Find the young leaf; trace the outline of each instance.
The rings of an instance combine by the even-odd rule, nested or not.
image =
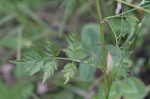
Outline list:
[[[75,76],[77,69],[76,65],[73,63],[70,63],[66,64],[63,70],[64,74],[65,79],[66,77],[65,84],[68,83],[69,80]]]
[[[46,62],[43,68],[44,75],[43,76],[43,81],[41,82],[45,83],[45,82],[49,77],[53,76],[55,71],[57,70],[57,65],[58,67],[56,60],[53,59],[53,60]]]
[[[107,72],[106,70],[107,73],[111,72],[113,67],[113,63],[112,56],[110,52],[108,52],[107,59]]]

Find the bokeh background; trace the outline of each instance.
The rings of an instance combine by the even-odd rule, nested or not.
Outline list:
[[[15,65],[10,62],[13,60],[20,59],[25,51],[32,49],[36,45],[40,44],[45,41],[50,40],[55,41],[58,46],[63,49],[67,46],[66,40],[65,39],[67,34],[73,33],[80,34],[81,30],[83,26],[89,23],[97,23],[97,16],[95,6],[95,0],[77,0],[78,5],[74,3],[70,4],[68,2],[72,0],[0,0],[0,99],[88,99],[88,91],[95,87],[93,83],[87,82],[86,83],[82,82],[73,82],[70,84],[65,85],[63,79],[59,77],[56,77],[49,80],[44,84],[41,83],[41,79],[42,77],[40,73],[32,77],[25,76],[20,70]],[[150,14],[146,14],[142,11],[134,11],[133,13],[143,22],[143,26],[137,39],[138,39],[133,48],[133,53],[131,57],[136,66],[133,72],[136,72],[136,76],[140,78],[147,86],[150,84],[150,48]],[[112,0],[103,0],[103,12],[104,16],[114,15],[116,8],[117,4]],[[112,36],[109,34],[111,33],[109,27],[106,30],[107,40],[111,42]],[[101,71],[97,69],[95,76],[101,75]],[[139,0],[134,1],[134,3],[137,4],[142,1]],[[66,63],[64,61],[60,63],[60,67]],[[149,95],[144,99],[150,99]],[[65,56],[63,52],[60,56]]]

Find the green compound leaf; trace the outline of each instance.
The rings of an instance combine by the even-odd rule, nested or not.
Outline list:
[[[57,61],[54,59],[49,57],[42,54],[37,51],[33,50],[34,51],[30,50],[29,52],[25,54],[24,58],[21,60],[19,60],[15,62],[14,62],[17,66],[19,72],[20,70],[20,74],[24,74],[27,75],[32,76],[37,73],[39,72],[43,72],[44,73],[43,76],[43,83],[50,77],[52,76],[57,69]]]
[[[19,70],[17,70],[20,75],[24,74],[32,76],[33,75],[40,71],[43,66],[45,60],[43,58],[39,53],[33,50],[28,51],[30,52],[25,53],[23,59],[22,60],[18,60],[14,62],[17,66],[16,70],[17,69]]]

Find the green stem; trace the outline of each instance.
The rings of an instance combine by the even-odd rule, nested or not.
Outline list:
[[[101,21],[103,17],[102,16],[101,9],[100,4],[101,6],[100,1],[101,0],[96,0],[96,5],[98,16],[100,20]]]
[[[68,58],[58,57],[50,56],[53,58],[57,60],[72,61],[73,62],[86,64],[91,65],[93,67],[97,67],[95,64],[91,64],[87,61],[80,61],[82,60]]]
[[[100,31],[99,29],[100,33],[99,31],[100,35],[100,42],[102,46],[103,44],[102,48],[102,52],[103,54],[102,55],[103,59],[101,61],[101,65],[105,67],[104,68],[106,67],[106,61],[107,53],[107,49],[105,47],[105,42],[106,44],[105,39],[104,33],[105,35],[104,26],[104,21],[102,13],[101,4],[101,0],[96,0],[96,6],[97,12],[99,19],[98,18],[99,23],[99,27]]]
[[[102,44],[106,43],[105,42],[104,35],[104,25],[102,13],[101,7],[101,3],[100,0],[96,0],[96,4],[97,12],[99,19],[99,24],[100,22],[99,26],[100,24],[100,39]]]
[[[104,29],[104,21],[103,23],[104,20],[103,19],[101,7],[101,1],[100,0],[96,0],[96,4],[97,12],[99,19],[100,24],[99,22],[100,28],[100,42],[103,44],[105,44],[105,40],[104,33],[105,32]],[[104,92],[105,90],[105,99],[108,99],[110,88],[111,84],[110,83],[110,75],[104,74],[104,78],[102,83],[103,83],[105,87]],[[102,49],[103,60],[100,61],[105,62],[103,64],[105,68],[107,64],[106,65],[107,61],[106,59],[107,55],[107,50],[104,46]]]

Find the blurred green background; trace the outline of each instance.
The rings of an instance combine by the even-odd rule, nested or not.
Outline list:
[[[41,84],[42,77],[38,74],[32,77],[28,77],[22,73],[21,68],[17,67],[9,62],[12,60],[20,59],[23,53],[31,49],[37,45],[42,46],[42,42],[44,42],[48,40],[55,41],[58,46],[63,49],[67,46],[65,39],[67,35],[71,33],[80,34],[81,30],[83,26],[89,23],[97,23],[97,16],[95,6],[95,0],[77,0],[74,2],[76,0],[0,0],[0,99],[90,99],[88,96],[88,92],[95,87],[92,81],[90,80],[85,82],[78,80],[65,85],[60,73],[48,80],[46,84]],[[142,23],[142,27],[135,43],[132,49],[134,49],[133,53],[131,57],[136,66],[133,70],[137,75],[146,85],[150,85],[150,59],[149,61],[150,53],[150,14],[146,14],[141,11],[131,11],[130,15],[131,14],[135,15]],[[103,3],[102,8],[104,17],[114,15],[117,4],[114,0],[102,0]],[[106,38],[111,44],[113,37],[112,32],[106,24]],[[96,70],[96,76],[101,74],[102,71]],[[66,62],[60,62],[60,69]],[[134,1],[135,5],[136,4],[142,1],[139,0]],[[124,7],[128,10],[132,8],[129,7]],[[91,79],[96,82],[96,77]],[[119,24],[116,19],[116,26]],[[61,56],[65,56],[63,52]],[[148,95],[146,99],[150,99]]]

